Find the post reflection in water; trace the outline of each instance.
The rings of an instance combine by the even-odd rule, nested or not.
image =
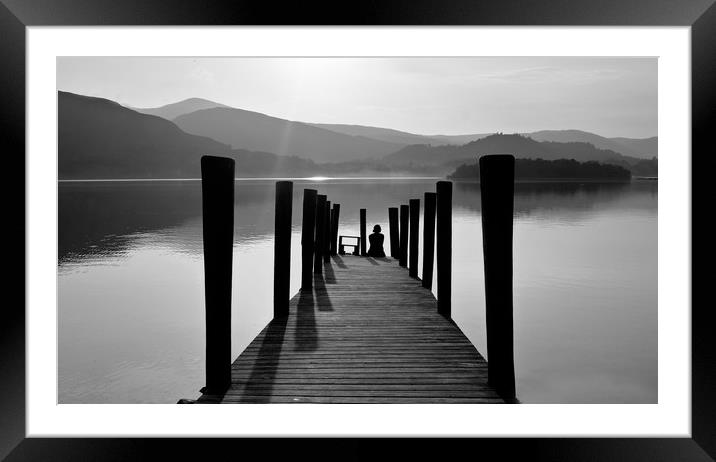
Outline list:
[[[172,403],[181,398],[197,396],[204,374],[204,315],[201,216],[201,186],[199,181],[117,182],[60,183],[58,245],[59,283],[59,397],[60,403]],[[515,189],[515,359],[518,397],[523,402],[654,403],[657,399],[657,182],[634,182],[630,184],[566,183],[517,183]],[[272,317],[274,181],[248,180],[236,183],[232,352],[237,356]],[[316,189],[341,205],[340,234],[359,235],[359,208],[367,208],[367,222],[388,229],[388,209],[435,190],[436,180],[324,180],[294,181],[291,294],[300,288],[300,226],[303,187]],[[453,199],[453,318],[479,350],[485,355],[484,294],[479,184],[455,183]],[[390,233],[385,233],[384,248],[390,249]],[[422,274],[422,256],[417,273]]]

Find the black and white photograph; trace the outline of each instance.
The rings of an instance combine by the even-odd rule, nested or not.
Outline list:
[[[57,238],[58,404],[305,404],[658,404],[658,187],[659,183],[658,56],[323,57],[59,56],[56,61],[58,215]]]
[[[712,310],[707,293],[714,247],[705,237],[712,202],[714,81],[716,7],[713,0],[546,1],[386,1],[354,4],[174,1],[0,0],[0,108],[6,209],[25,204],[23,217],[6,215],[6,256],[24,247],[24,267],[6,257],[8,275],[24,281],[23,304],[6,297],[0,329],[0,460],[200,460],[210,454],[305,454],[315,459],[442,458],[451,454],[554,461],[710,461],[716,456]]]

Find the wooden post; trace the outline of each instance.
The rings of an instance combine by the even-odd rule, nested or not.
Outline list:
[[[331,201],[326,201],[326,208],[324,220],[325,220],[324,225],[324,237],[323,260],[326,264],[330,262],[330,252],[331,230],[332,217],[331,208]]]
[[[274,251],[274,318],[287,316],[290,296],[291,239],[292,203],[293,181],[277,181],[276,185],[275,206],[275,228]]]
[[[451,318],[451,284],[452,280],[451,275],[452,270],[451,266],[452,260],[452,183],[448,181],[438,181],[436,189],[436,210],[437,220],[436,227],[437,249],[437,303],[438,313],[448,318]]]
[[[302,236],[301,240],[302,250],[302,274],[301,291],[312,291],[315,236],[316,211],[317,197],[317,191],[313,189],[304,189],[303,202],[302,227]]]
[[[332,220],[331,233],[331,255],[337,255],[337,248],[338,234],[339,224],[340,208],[340,204],[333,204],[333,210],[331,216]]]
[[[428,289],[432,289],[434,257],[435,222],[436,200],[436,193],[432,192],[426,192],[424,198],[424,221],[423,244],[423,269],[422,286]]]
[[[513,341],[513,250],[514,169],[515,161],[513,155],[486,155],[479,159],[482,215],[483,245],[486,305],[486,324],[488,364],[488,381],[502,397],[510,399],[515,397],[515,383]]]
[[[360,211],[360,256],[364,256],[367,254],[366,249],[366,241],[367,237],[366,232],[366,216],[367,210],[363,207]]]
[[[408,264],[409,272],[409,277],[418,278],[418,266],[419,230],[419,225],[420,203],[420,199],[411,199],[409,202],[409,265]]]
[[[316,216],[316,223],[314,257],[314,274],[322,274],[325,227],[326,211],[326,195],[317,195]]]
[[[399,258],[399,235],[398,214],[399,212],[397,207],[391,207],[388,209],[389,215],[390,241],[390,253],[392,258]]]
[[[204,392],[208,394],[222,394],[231,384],[231,315],[232,269],[234,219],[234,182],[235,160],[225,157],[201,156],[202,191],[202,214],[205,284],[206,326],[206,384]]]
[[[399,261],[399,265],[405,267],[407,266],[408,248],[408,235],[409,209],[409,205],[400,205],[400,240]]]

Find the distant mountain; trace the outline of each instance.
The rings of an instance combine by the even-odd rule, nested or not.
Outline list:
[[[479,134],[452,135],[433,135],[430,137],[438,140],[437,145],[443,145],[447,144],[456,145],[461,145],[466,144],[473,141],[484,138],[490,135],[490,133],[483,133]]]
[[[650,160],[653,157],[658,157],[658,137],[654,137],[638,139],[618,137],[616,138],[609,138],[613,141],[622,146],[625,146],[633,152],[641,154],[635,157],[642,157]]]
[[[158,108],[141,110],[163,115],[145,114],[105,99],[89,97],[59,91],[58,96],[59,139],[59,179],[144,178],[196,178],[200,176],[199,159],[204,154],[225,155],[237,160],[237,177],[308,176],[323,174],[359,175],[368,172],[372,175],[399,174],[443,175],[482,154],[510,153],[519,158],[574,159],[582,162],[590,160],[620,165],[641,176],[656,176],[656,160],[625,156],[623,151],[600,148],[585,142],[538,141],[522,135],[492,135],[426,136],[375,127],[294,122],[254,112],[231,108],[211,101],[194,98]],[[543,139],[588,139],[598,143],[619,143],[623,150],[646,152],[656,147],[656,138],[640,140],[622,138],[613,140],[589,133],[571,130],[567,131],[536,132]],[[441,144],[448,140],[458,140],[462,137],[481,137],[463,145]],[[429,141],[406,145],[414,140]],[[166,119],[179,113],[173,122]]]
[[[328,124],[314,123],[310,125],[345,134],[355,136],[362,136],[374,139],[405,145],[422,144],[438,146],[443,145],[461,145],[490,135],[489,133],[481,134],[451,135],[424,135],[377,127],[370,126],[339,124]]]
[[[352,136],[360,136],[397,144],[407,145],[416,144],[428,144],[437,145],[446,144],[442,139],[438,138],[390,129],[369,126],[338,124],[326,124],[314,123],[309,125]]]
[[[179,116],[173,120],[180,128],[188,133],[209,137],[237,148],[255,151],[264,151],[284,155],[293,155],[319,162],[335,162],[364,160],[382,157],[403,147],[405,145],[358,136],[347,135],[300,122],[290,121],[255,112],[231,108],[214,108],[201,110]]]
[[[155,108],[139,108],[129,107],[138,112],[151,115],[159,116],[168,120],[172,120],[178,116],[199,110],[220,107],[228,107],[228,106],[208,100],[199,98],[190,98],[185,100]]]
[[[576,142],[565,143],[553,142],[539,142],[529,137],[517,134],[506,135],[502,134],[494,134],[461,146],[438,146],[416,145],[406,147],[383,158],[388,164],[395,166],[454,165],[466,160],[473,160],[481,155],[490,154],[512,154],[518,158],[526,158],[550,160],[565,159],[574,159],[581,162],[595,161],[628,167],[637,163],[640,159],[626,156],[610,150],[599,149],[588,143]]]
[[[187,134],[173,123],[157,116],[142,114],[105,99],[89,97],[59,91],[58,96],[58,145],[59,179],[172,178],[200,178],[200,157],[206,154],[227,156],[236,159],[236,176],[262,176],[285,175],[289,173],[314,173],[316,168],[313,162],[293,157],[278,156],[270,153],[233,150],[228,146],[209,138]]]
[[[627,156],[639,158],[646,158],[650,159],[658,156],[658,138],[654,137],[643,139],[621,138],[608,138],[588,132],[577,130],[544,130],[524,134],[537,141],[548,141],[564,143],[571,142],[580,142],[589,143],[600,149],[611,150]]]
[[[418,164],[437,165],[455,161],[474,158],[483,154],[501,154],[508,153],[520,157],[542,158],[546,159],[557,158],[544,146],[530,138],[518,135],[507,135],[496,134],[462,145],[448,145],[440,146],[418,145],[408,146],[385,157],[384,160],[393,165]]]
[[[533,132],[521,133],[538,141],[571,142],[582,142],[589,143],[600,149],[611,150],[630,157],[649,159],[658,155],[658,138],[654,137],[641,139],[620,137],[616,138],[608,138],[592,133],[579,130],[544,130]],[[320,124],[316,123],[310,125],[354,136],[361,136],[389,142],[407,145],[419,144],[436,146],[449,145],[463,145],[487,137],[491,133],[480,133],[460,135],[422,135],[395,130],[369,126],[334,124]]]
[[[200,115],[184,118],[178,123],[185,131],[203,136],[208,136],[237,148],[274,152],[278,154],[290,154],[321,161],[336,162],[368,159],[372,157],[379,157],[390,152],[409,145],[421,144],[437,146],[446,145],[463,145],[487,137],[490,133],[478,133],[458,135],[425,135],[379,127],[359,125],[294,122],[232,107],[209,100],[198,98],[192,98],[156,108],[130,108],[138,112],[159,116],[171,121],[198,111],[218,108],[229,109],[237,112],[228,117],[244,123],[253,117],[264,121],[254,121],[254,125],[261,126],[263,131],[282,130],[280,134],[297,129],[301,132],[308,126],[359,139],[350,141],[331,140],[334,145],[340,146],[344,144],[352,146],[348,152],[353,152],[359,144],[368,144],[367,154],[350,159],[350,155],[342,155],[337,158],[314,153],[311,144],[301,140],[302,134],[290,134],[290,143],[263,142],[258,139],[264,135],[260,129],[257,133],[251,129],[249,135],[226,133],[225,129],[215,129],[209,134],[199,121],[194,119]],[[640,139],[619,137],[609,138],[585,131],[569,129],[571,130],[545,130],[522,133],[538,141],[571,142],[583,142],[592,144],[597,148],[615,151],[626,156],[648,159],[658,156],[658,137]],[[266,120],[271,120],[276,124],[272,129]],[[327,151],[336,151],[331,146]],[[322,140],[317,140],[317,144],[322,144]],[[272,134],[274,139],[280,135]],[[380,141],[387,144],[375,144]],[[372,144],[365,139],[373,140]],[[201,116],[208,117],[208,113]]]
[[[58,91],[58,113],[59,179],[82,178],[128,178],[197,177],[199,173],[199,159],[202,154],[226,154],[231,147],[208,138],[186,134],[173,123],[156,116],[141,114],[109,100],[84,96]]]

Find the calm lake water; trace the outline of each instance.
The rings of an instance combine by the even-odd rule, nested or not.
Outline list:
[[[204,383],[204,306],[200,183],[196,181],[59,183],[59,403],[174,403],[181,398],[197,398]],[[634,182],[630,184],[516,184],[515,211],[515,360],[518,398],[525,403],[657,403],[657,182]],[[274,181],[241,180],[236,183],[232,349],[236,357],[272,317],[272,296]],[[479,184],[455,183],[453,201],[453,318],[482,354],[486,356],[483,270]],[[300,287],[300,227],[302,188],[311,186],[341,205],[340,234],[358,234],[359,208],[367,208],[368,225],[381,224],[386,236],[385,249],[390,248],[386,209],[435,190],[435,180],[362,180],[294,181],[294,192],[291,293]]]

